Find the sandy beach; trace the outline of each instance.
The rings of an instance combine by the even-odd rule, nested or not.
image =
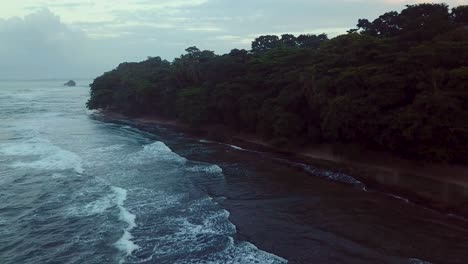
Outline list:
[[[247,150],[270,152],[292,161],[304,164],[310,164],[334,171],[349,174],[363,182],[368,188],[410,201],[445,213],[457,215],[464,218],[468,218],[468,166],[445,164],[438,164],[418,161],[406,160],[387,153],[381,153],[364,150],[355,150],[342,146],[320,145],[291,149],[282,149],[274,147],[255,135],[240,133],[230,133],[221,143],[232,144]],[[210,126],[199,128],[195,130],[177,120],[154,117],[145,117],[131,118],[124,115],[112,112],[104,112],[105,117],[111,119],[131,120],[137,125],[145,126],[158,125],[168,126],[180,131],[202,138],[210,139],[208,133]]]

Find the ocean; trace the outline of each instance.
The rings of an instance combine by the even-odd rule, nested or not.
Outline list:
[[[199,139],[164,126],[141,127],[129,120],[108,120],[97,112],[87,110],[85,104],[89,96],[88,80],[80,80],[77,87],[64,87],[61,80],[40,81],[0,81],[0,263],[225,263],[249,264],[312,263],[468,263],[468,229],[466,222],[390,196],[368,191],[364,184],[350,176],[317,169],[302,170],[272,154],[246,150],[239,147]]]

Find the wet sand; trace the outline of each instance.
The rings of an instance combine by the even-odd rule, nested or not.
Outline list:
[[[451,214],[468,219],[468,166],[443,164],[435,164],[426,162],[406,160],[386,153],[381,153],[357,149],[351,146],[334,146],[325,144],[294,149],[279,149],[272,146],[255,135],[237,133],[229,135],[224,139],[224,143],[233,144],[245,149],[274,153],[285,159],[326,169],[347,174],[364,182],[367,188],[407,200],[447,214]],[[133,118],[132,121],[142,125],[165,125],[199,137],[207,137],[206,131],[211,127],[205,127],[195,131],[187,126],[175,120],[152,117]],[[127,119],[128,117],[115,113],[104,113],[108,118],[121,119]]]
[[[371,181],[365,182],[366,188],[335,181],[314,175],[296,166],[303,157],[268,150],[268,146],[251,143],[252,151],[239,150],[239,147],[248,148],[249,144],[233,146],[199,139],[176,123],[142,119],[124,119],[120,116],[105,117],[112,121],[123,122],[158,136],[176,153],[191,160],[218,164],[223,170],[225,181],[221,182],[208,180],[198,187],[217,199],[219,203],[231,213],[230,220],[237,228],[237,239],[251,242],[262,249],[287,259],[292,264],[327,263],[455,263],[464,264],[468,262],[468,221],[439,210],[433,210],[426,200],[419,200],[411,201],[385,192],[390,190],[389,177],[381,174],[373,177],[385,179],[374,185],[386,187],[379,189],[374,187]],[[431,185],[420,178],[401,175],[405,180],[392,182],[393,185],[409,187],[419,186],[419,191],[440,187],[438,182]],[[336,163],[329,161],[324,164],[313,159],[319,168],[334,167]],[[350,170],[341,165],[334,169],[343,171]],[[362,176],[358,179],[371,179]],[[413,184],[404,185],[407,181]]]

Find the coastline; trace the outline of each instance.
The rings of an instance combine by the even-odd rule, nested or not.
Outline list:
[[[163,125],[200,138],[212,140],[224,144],[230,144],[248,151],[254,151],[267,152],[289,161],[341,173],[347,174],[364,183],[366,190],[379,192],[447,214],[461,218],[468,219],[468,166],[443,164],[436,164],[402,159],[386,153],[381,153],[364,150],[357,150],[349,146],[335,146],[323,144],[314,146],[307,146],[303,148],[285,149],[277,148],[253,135],[229,132],[223,139],[210,137],[209,132],[212,127],[208,126],[197,129],[193,129],[177,120],[154,117],[139,117],[135,118],[112,112],[101,112],[106,119],[115,120],[126,120],[134,122],[138,126]]]

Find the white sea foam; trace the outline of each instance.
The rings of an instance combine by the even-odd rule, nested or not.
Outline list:
[[[101,114],[101,112],[97,110],[92,110],[86,109],[85,111],[87,115],[96,115]]]
[[[100,152],[98,153],[104,152],[108,152],[120,150],[126,146],[122,144],[115,144],[117,145],[112,145],[104,147],[102,147],[95,149],[95,152]]]
[[[241,242],[235,243],[233,237],[237,231],[235,226],[229,220],[229,212],[223,209],[220,209],[211,197],[192,201],[191,205],[183,212],[189,213],[179,217],[167,217],[164,222],[174,231],[166,236],[158,237],[153,249],[153,255],[147,259],[156,261],[160,258],[166,258],[172,256],[194,256],[193,258],[187,259],[181,259],[176,262],[181,264],[190,263],[216,264],[218,263],[241,264],[283,264],[288,262],[279,257],[261,250],[247,242]],[[212,248],[218,248],[222,250],[206,254],[198,254],[195,252],[204,252]]]
[[[131,233],[127,230],[124,230],[124,234],[122,236],[114,245],[120,250],[124,252],[128,255],[131,255],[133,251],[140,249],[140,247],[133,242],[132,239],[134,238]]]
[[[171,149],[162,142],[157,141],[151,144],[145,145],[142,150],[129,156],[129,161],[136,164],[146,163],[148,160],[169,161],[174,162],[185,163],[187,160],[173,152]]]
[[[153,249],[154,256],[162,257],[163,256],[175,256],[200,252],[216,246],[220,243],[224,243],[222,237],[228,237],[236,233],[236,228],[228,219],[229,214],[226,210],[214,211],[209,211],[197,210],[186,216],[176,217],[167,217],[164,222],[172,230],[171,234],[164,236],[158,237]]]
[[[193,167],[187,168],[188,171],[195,172],[199,172],[216,173],[223,173],[223,172],[222,168],[217,165],[198,165]]]
[[[432,263],[425,261],[415,258],[411,258],[408,260],[408,264],[432,264]]]
[[[30,162],[17,162],[12,164],[12,167],[21,168],[28,168],[46,170],[61,170],[74,169],[77,173],[82,174],[84,170],[81,164],[81,160],[78,156],[73,153],[66,151],[61,151],[36,161]]]
[[[186,196],[182,193],[174,194],[169,194],[163,191],[155,191],[144,188],[135,188],[134,191],[135,196],[135,200],[141,201],[134,206],[139,211],[141,211],[149,213],[153,213],[165,210],[172,207],[180,204],[182,199]]]
[[[81,174],[85,171],[82,166],[82,159],[76,154],[70,151],[61,148],[52,144],[50,141],[36,138],[23,143],[8,144],[0,145],[0,153],[13,156],[37,156],[40,158],[35,160],[26,162],[24,161],[18,162],[11,164],[11,167],[16,168],[27,168],[43,170],[53,170],[51,171],[74,169],[77,173]]]
[[[261,250],[251,243],[245,242],[241,242],[235,243],[232,236],[236,231],[235,227],[227,218],[229,217],[229,213],[223,210],[210,216],[201,224],[195,224],[191,223],[186,219],[180,222],[181,226],[180,230],[171,237],[175,241],[182,246],[182,249],[192,252],[200,251],[204,249],[204,243],[196,243],[197,239],[202,235],[211,236],[227,235],[228,242],[222,251],[203,256],[201,259],[191,260],[190,263],[216,264],[219,263],[246,264],[256,264],[260,263],[265,264],[283,264],[288,263],[288,261],[280,257]],[[174,263],[188,263],[187,260],[181,260]],[[188,243],[190,244],[195,242],[195,244],[183,247],[184,244]],[[223,224],[227,224],[224,228],[220,228],[219,224]]]
[[[108,209],[112,207],[113,205],[112,197],[108,196],[106,196],[101,198],[96,201],[90,203],[84,206],[84,210],[89,214],[100,214],[104,212]]]
[[[136,219],[136,215],[133,214],[128,211],[125,207],[119,205],[120,209],[119,219],[124,222],[128,224],[127,230],[131,230],[137,226],[135,221]]]
[[[71,204],[69,208],[65,209],[66,214],[70,216],[76,216],[81,217],[86,216],[90,216],[104,213],[107,210],[117,205],[116,204],[117,197],[115,193],[113,192],[101,197],[94,201],[89,202],[85,205],[74,203]],[[96,190],[87,189],[82,191],[76,192],[74,194],[73,200],[77,200],[88,199],[89,195],[95,192]]]
[[[89,216],[103,213],[104,212],[108,209],[114,206],[113,201],[112,203],[112,198],[107,197],[103,197],[103,198],[97,200],[93,202],[91,202],[83,206],[77,206],[75,205],[65,210],[66,213],[71,216],[76,216],[80,217],[85,216]]]
[[[234,243],[234,239],[231,237],[229,237],[229,243],[225,250],[216,254],[206,261],[204,260],[196,263],[213,264],[219,263],[240,264],[255,264],[259,263],[266,264],[284,264],[289,262],[285,259],[270,253],[263,251],[259,249],[254,245],[248,242],[244,242]]]
[[[124,252],[128,255],[131,255],[133,251],[138,250],[140,247],[131,240],[134,238],[130,232],[134,228],[137,226],[136,221],[136,215],[131,213],[124,207],[124,203],[127,198],[127,190],[117,187],[112,187],[112,189],[115,194],[115,201],[120,210],[119,215],[119,220],[126,223],[127,225],[122,236],[114,245],[120,250]]]
[[[214,143],[228,146],[234,149],[239,150],[246,151],[246,149],[241,148],[241,147],[229,144],[225,144],[223,143],[217,142],[201,139],[198,141],[201,143]]]
[[[190,222],[188,218],[183,218],[173,219],[173,221],[179,225],[179,229],[176,233],[182,240],[186,239],[190,240],[202,234],[207,234],[220,235],[224,234],[228,235],[236,233],[236,227],[228,220],[229,216],[229,212],[225,210],[219,210],[207,216],[199,223],[194,223]]]
[[[242,148],[234,145],[227,145],[234,149],[239,150],[246,150]]]
[[[410,203],[410,200],[406,198],[396,195],[388,193],[384,193],[396,199],[398,199],[404,201],[406,203]]]

